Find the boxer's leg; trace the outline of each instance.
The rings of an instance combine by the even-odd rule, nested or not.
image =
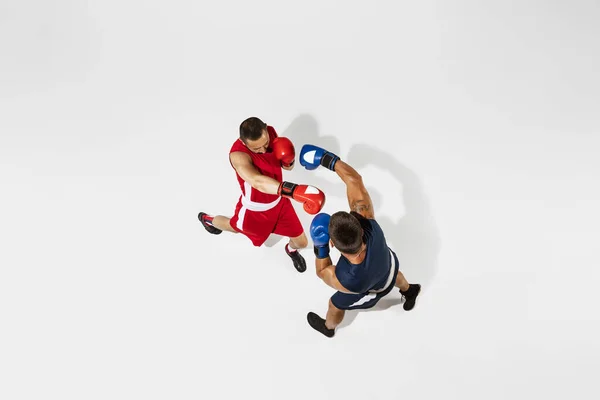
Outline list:
[[[329,302],[328,311],[326,317],[325,325],[328,329],[333,330],[341,323],[345,315],[345,311],[334,306],[331,300]]]
[[[399,288],[401,292],[404,291],[408,290],[410,285],[409,284],[405,278],[401,271],[398,271],[397,276],[395,282],[395,286]]]
[[[395,255],[394,256],[396,264],[395,267],[397,270],[394,285],[399,288],[401,293],[405,300],[403,306],[404,310],[408,311],[414,308],[416,301],[416,299],[420,292],[421,288],[421,284],[411,284],[407,281],[402,273],[399,269],[398,261]]]
[[[214,226],[221,230],[228,231],[234,233],[239,233],[231,226],[230,222],[231,218],[219,215],[218,215],[214,217],[212,222]]]
[[[308,241],[306,236],[304,232],[300,235],[295,237],[291,237],[289,241],[289,247],[291,251],[306,248],[308,245]]]
[[[289,199],[283,198],[281,201],[281,208],[277,217],[277,222],[275,227],[273,233],[290,238],[289,242],[285,247],[286,254],[291,258],[294,266],[298,272],[302,272],[306,271],[306,262],[298,250],[308,247],[308,241],[298,217]]]

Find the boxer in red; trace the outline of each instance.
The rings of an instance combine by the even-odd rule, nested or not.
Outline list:
[[[241,191],[233,217],[229,218],[221,215],[212,216],[200,211],[198,218],[206,230],[212,234],[219,234],[223,231],[245,234],[256,247],[261,246],[272,233],[290,238],[284,249],[292,260],[295,268],[300,272],[306,271],[306,262],[298,250],[307,247],[308,241],[303,228],[293,207],[290,198],[303,203],[304,210],[310,214],[317,214],[322,208],[325,202],[325,195],[321,190],[312,186],[283,181],[282,169],[293,170],[296,150],[288,138],[278,136],[274,128],[254,116],[241,122],[239,138],[232,145],[229,155],[230,164],[234,168]]]

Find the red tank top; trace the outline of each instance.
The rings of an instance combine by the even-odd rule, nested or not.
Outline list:
[[[267,152],[263,154],[254,153],[243,144],[239,139],[234,142],[230,150],[229,154],[238,151],[248,154],[251,158],[252,162],[256,168],[261,174],[273,178],[279,182],[282,182],[282,169],[280,163],[277,159],[272,151],[272,142],[274,138],[279,137],[273,127],[267,126],[270,142]],[[270,203],[275,201],[280,197],[277,195],[267,194],[259,191],[251,187],[251,185],[243,180],[236,171],[236,175],[242,194],[247,199],[259,203]]]

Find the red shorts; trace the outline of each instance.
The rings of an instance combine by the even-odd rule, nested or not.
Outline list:
[[[232,228],[248,237],[256,247],[261,246],[268,238],[272,233],[291,238],[299,236],[304,232],[303,228],[294,208],[293,207],[289,198],[281,197],[279,202],[271,209],[264,211],[251,211],[242,202],[242,196],[236,206],[234,215],[229,222]]]

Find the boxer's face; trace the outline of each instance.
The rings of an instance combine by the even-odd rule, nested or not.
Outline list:
[[[268,132],[266,129],[264,129],[260,138],[256,140],[248,140],[245,144],[252,152],[260,154],[267,152],[268,147],[270,143]]]

